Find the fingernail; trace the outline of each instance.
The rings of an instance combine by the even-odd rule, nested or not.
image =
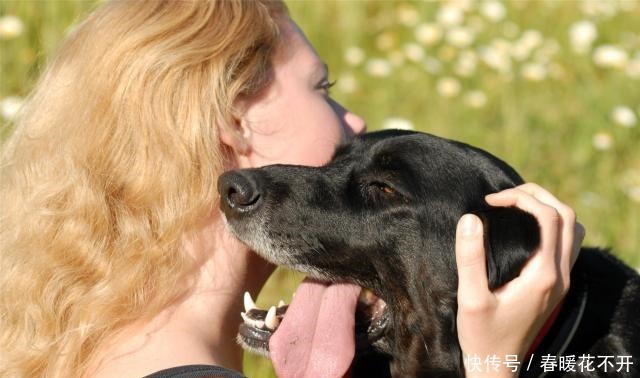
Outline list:
[[[467,214],[462,217],[461,221],[462,235],[465,236],[472,236],[476,234],[478,230],[478,223],[479,223],[477,219],[474,215]]]

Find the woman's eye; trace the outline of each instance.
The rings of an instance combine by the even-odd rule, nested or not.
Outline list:
[[[330,93],[330,88],[332,88],[336,83],[336,81],[329,81],[328,79],[324,79],[318,86],[318,89],[325,91],[326,95]]]

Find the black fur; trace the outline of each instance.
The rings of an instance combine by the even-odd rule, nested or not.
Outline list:
[[[539,242],[538,227],[534,217],[516,208],[491,208],[484,200],[484,195],[522,184],[523,180],[510,166],[486,152],[468,145],[417,132],[385,131],[360,136],[340,147],[329,164],[319,168],[279,165],[227,173],[220,178],[221,205],[232,231],[268,260],[326,280],[352,282],[371,289],[384,299],[389,308],[389,322],[385,336],[373,345],[374,353],[357,356],[353,375],[384,376],[385,369],[395,377],[464,376],[461,353],[456,334],[456,301],[457,279],[454,249],[456,224],[463,214],[473,212],[480,216],[484,224],[490,286],[495,288],[518,275],[523,264]],[[622,355],[640,356],[640,280],[637,273],[607,253],[593,249],[584,249],[572,273],[572,286],[555,328],[568,327],[576,307],[586,302],[586,312],[574,338],[563,354]],[[534,355],[552,353],[556,341],[553,328]],[[632,372],[621,376],[638,376],[638,361],[633,361]],[[592,376],[613,376],[596,370]]]

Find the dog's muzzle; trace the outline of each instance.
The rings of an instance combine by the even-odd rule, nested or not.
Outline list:
[[[236,171],[234,172],[228,172],[221,175],[218,180],[218,191],[221,196],[221,208],[227,217],[237,217],[248,214],[260,207],[262,198],[259,187],[254,176],[246,173]]]

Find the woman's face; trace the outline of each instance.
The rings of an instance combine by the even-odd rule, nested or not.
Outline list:
[[[260,97],[248,103],[242,119],[242,126],[250,147],[246,160],[240,164],[255,167],[276,163],[317,166],[327,163],[330,159],[336,146],[347,137],[364,131],[367,125],[360,117],[350,112],[329,97],[330,83],[327,68],[293,20],[281,23],[282,42],[274,63],[274,80]]]

